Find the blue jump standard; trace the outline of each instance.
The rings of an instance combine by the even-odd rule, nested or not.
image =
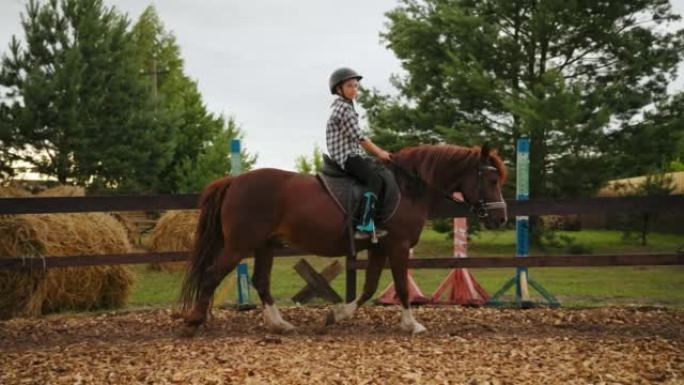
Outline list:
[[[250,284],[248,270],[248,265],[245,263],[240,263],[237,267],[237,308],[239,310],[246,310],[255,309],[257,306],[250,301]],[[231,160],[231,175],[238,175],[242,172],[241,165],[241,158],[240,154],[241,150],[241,143],[240,139],[232,139],[230,144]]]
[[[516,269],[516,273],[514,277],[510,278],[490,299],[486,304],[490,306],[503,306],[504,304],[499,298],[515,285],[516,289],[515,296],[515,306],[522,308],[529,308],[541,305],[556,307],[560,306],[559,301],[539,283],[531,278],[527,267],[521,267]],[[529,200],[529,138],[521,138],[517,140],[516,183],[516,195],[517,200]],[[516,219],[516,231],[517,235],[516,250],[516,257],[525,257],[529,255],[529,218],[526,216],[518,216]],[[534,289],[544,298],[547,304],[536,303],[529,297],[528,283]]]

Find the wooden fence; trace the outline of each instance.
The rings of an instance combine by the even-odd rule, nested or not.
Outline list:
[[[121,211],[140,211],[193,209],[197,208],[198,194],[181,195],[111,196],[29,198],[0,198],[0,215]],[[673,253],[653,254],[619,255],[541,256],[519,258],[501,257],[453,258],[424,258],[409,260],[409,268],[456,268],[528,267],[611,266],[658,265],[684,265],[684,253],[673,250]],[[533,216],[544,215],[600,214],[605,213],[675,212],[684,214],[684,195],[671,195],[662,197],[587,198],[558,200],[546,199],[508,202],[508,213],[510,217],[521,215]],[[0,259],[0,269],[50,268],[79,266],[183,261],[187,252],[149,252],[121,254],[65,256],[46,256],[42,258],[18,258]],[[347,281],[347,301],[356,297],[356,270],[365,269],[368,261],[347,257],[346,269]],[[463,217],[470,214],[466,206],[444,200],[430,214],[431,218]],[[276,251],[276,256],[307,255],[305,251],[285,248]]]

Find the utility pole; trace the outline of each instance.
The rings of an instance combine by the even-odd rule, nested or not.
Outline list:
[[[155,115],[156,117],[158,106],[158,75],[163,74],[169,73],[170,71],[167,67],[158,71],[157,60],[157,55],[158,54],[154,53],[152,58],[151,69],[150,71],[141,71],[141,75],[147,76],[151,76],[151,88],[155,111]]]

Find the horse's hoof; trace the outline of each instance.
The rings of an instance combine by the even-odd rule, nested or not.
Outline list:
[[[271,326],[270,329],[273,332],[282,335],[290,334],[294,332],[296,329],[293,325],[287,322],[283,322],[283,323],[276,325]]]
[[[196,335],[198,328],[198,326],[194,326],[187,325],[183,326],[179,333],[179,337],[186,338],[192,338]]]
[[[281,334],[287,334],[292,333],[296,329],[294,325],[286,321],[281,319],[276,322],[271,321],[270,319],[266,319],[265,325],[266,329],[267,329],[274,333]]]
[[[421,324],[417,322],[413,323],[402,323],[400,326],[401,330],[402,330],[412,335],[416,335],[421,334],[427,331],[427,329]]]
[[[416,335],[421,334],[426,332],[427,330],[422,324],[418,323],[416,323],[412,332],[412,335]]]
[[[336,322],[334,310],[330,310],[328,313],[327,318],[326,316],[325,326],[330,326],[335,324]]]

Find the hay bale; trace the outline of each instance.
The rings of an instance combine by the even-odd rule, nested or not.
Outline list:
[[[134,222],[130,219],[129,215],[125,212],[111,212],[110,214],[122,225],[126,232],[128,240],[133,245],[139,246],[140,232],[138,228]]]
[[[18,315],[38,315],[46,312],[64,310],[85,310],[123,305],[129,295],[133,280],[133,273],[126,266],[95,266],[89,267],[60,268],[47,270],[37,269],[30,271],[0,271],[0,318],[6,318]],[[38,258],[42,256],[92,254],[126,253],[132,250],[124,229],[111,215],[103,213],[89,213],[85,214],[60,214],[7,216],[0,218],[0,258],[23,256]]]
[[[86,196],[85,188],[81,186],[62,185],[59,185],[49,188],[33,196],[48,197],[82,197]],[[123,226],[126,231],[130,244],[138,244],[139,233],[137,228],[126,216],[125,212],[110,212],[109,214],[113,216]]]
[[[194,238],[199,216],[199,210],[177,210],[166,212],[158,221],[153,231],[151,238],[151,250],[159,252],[178,251],[188,251],[192,249],[194,242]],[[165,263],[150,264],[149,268],[155,270],[178,271],[184,270],[185,266],[185,262],[171,262]]]
[[[80,186],[60,185],[47,189],[35,195],[37,196],[44,197],[82,197],[86,196],[84,187]]]
[[[5,198],[26,197],[31,196],[30,192],[18,187],[10,185],[5,186],[0,186],[0,198]]]
[[[0,319],[10,318],[17,314],[34,314],[39,313],[42,306],[42,300],[33,294],[40,292],[46,273],[43,269],[37,270],[28,270],[20,272],[8,270],[0,270]],[[38,257],[40,253],[40,245],[31,241],[36,238],[34,228],[19,218],[12,216],[0,216],[0,258],[15,256]]]

